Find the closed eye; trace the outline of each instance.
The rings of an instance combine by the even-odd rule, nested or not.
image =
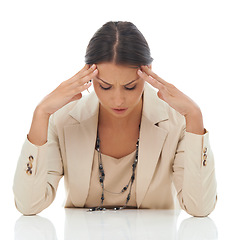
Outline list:
[[[107,90],[111,89],[111,86],[106,88],[104,87],[100,84],[99,85],[103,90]],[[134,90],[136,87],[136,85],[130,88],[126,87],[123,87],[127,90]]]
[[[111,86],[106,88],[101,85],[99,85],[102,89],[107,90],[108,90],[112,87]]]
[[[136,87],[136,85],[130,88],[125,87],[126,90],[134,90]]]

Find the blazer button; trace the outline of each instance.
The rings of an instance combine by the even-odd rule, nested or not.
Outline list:
[[[32,169],[33,165],[32,164],[34,159],[32,155],[30,155],[29,158],[29,162],[27,163],[27,167],[26,172],[28,175],[32,175]]]
[[[30,168],[34,167],[33,166],[31,162],[29,162],[28,164],[27,162],[27,167]]]
[[[207,152],[207,147],[204,147],[203,152],[204,153],[206,154]]]
[[[30,175],[32,174],[32,170],[28,168],[26,171],[27,174]]]
[[[205,150],[205,153],[203,155],[203,166],[206,166],[207,164],[207,155]]]

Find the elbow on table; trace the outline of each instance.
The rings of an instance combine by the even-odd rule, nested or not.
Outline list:
[[[37,214],[41,212],[44,209],[39,209],[29,206],[31,205],[26,204],[22,204],[15,199],[15,206],[17,210],[25,216],[32,216]]]
[[[215,208],[217,201],[217,197],[216,195],[215,201],[213,203],[209,203],[204,205],[202,205],[202,207],[197,206],[190,208],[189,208],[185,206],[184,205],[184,209],[186,212],[194,217],[206,217],[210,214],[212,213],[212,212]]]
[[[202,210],[194,211],[186,210],[185,208],[185,211],[189,214],[194,217],[207,217],[212,211],[213,210],[208,211],[210,210],[205,211],[207,210]]]

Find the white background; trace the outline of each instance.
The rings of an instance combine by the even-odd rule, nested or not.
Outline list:
[[[14,224],[21,215],[15,208],[13,199],[12,186],[14,173],[22,145],[30,128],[33,111],[42,98],[57,87],[61,82],[70,78],[84,66],[84,59],[86,47],[93,34],[106,22],[111,20],[116,21],[122,20],[133,22],[143,34],[149,43],[153,59],[153,71],[165,80],[173,84],[190,97],[200,106],[203,114],[205,128],[209,131],[211,145],[214,153],[218,186],[218,202],[215,210],[209,217],[214,221],[218,229],[219,239],[233,239],[238,233],[237,217],[240,213],[239,178],[239,150],[240,140],[239,114],[240,46],[240,13],[239,1],[228,0],[222,1],[208,0],[158,1],[150,0],[146,1],[134,0],[109,1],[105,0],[92,1],[50,0],[35,1],[21,0],[9,0],[0,2],[1,43],[0,48],[0,79],[1,115],[0,120],[1,132],[1,172],[0,176],[1,192],[0,206],[1,212],[1,220],[8,222],[1,231],[1,235],[8,234],[7,239],[12,239],[14,235]],[[55,202],[40,215],[61,211],[64,197],[63,180],[61,180],[58,193]],[[62,239],[61,230],[62,222],[60,218],[55,224],[59,239]]]

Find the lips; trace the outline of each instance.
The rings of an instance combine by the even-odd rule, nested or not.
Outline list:
[[[128,108],[112,108],[113,111],[117,113],[121,113],[125,112]]]

